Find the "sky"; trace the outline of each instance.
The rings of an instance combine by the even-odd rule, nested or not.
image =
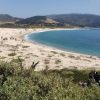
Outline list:
[[[20,17],[25,18],[33,16],[42,15],[58,14],[63,14],[76,13],[95,14],[100,15],[100,0],[0,0],[0,14],[9,14],[16,17]]]

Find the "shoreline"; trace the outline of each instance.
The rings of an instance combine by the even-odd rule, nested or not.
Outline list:
[[[68,50],[62,49],[58,47],[59,48],[48,45],[37,42],[34,40],[29,39],[29,35],[33,34],[37,34],[43,32],[53,31],[66,30],[72,30],[70,31],[77,30],[87,30],[83,28],[71,28],[65,29],[67,28],[63,29],[59,29],[61,28],[57,29],[51,29],[45,30],[45,29],[41,31],[30,33],[22,36],[24,37],[22,37],[25,41],[35,44],[42,46],[48,47],[53,49],[63,51],[67,53],[78,54],[88,56],[98,57],[100,56],[93,55],[82,53],[80,53]],[[87,29],[89,29],[88,27]]]
[[[95,56],[88,55],[77,53],[69,52],[61,50],[58,49],[50,46],[44,45],[27,40],[26,41],[24,37],[27,35],[37,33],[47,31],[62,30],[64,29],[47,29],[49,28],[43,29],[10,29],[6,28],[4,29],[0,28],[0,37],[5,36],[3,37],[7,37],[7,40],[4,40],[4,42],[1,46],[0,44],[0,53],[1,57],[6,57],[3,60],[7,61],[12,59],[16,59],[19,55],[22,59],[24,59],[23,65],[25,68],[29,68],[34,60],[34,62],[36,62],[40,61],[40,62],[36,68],[35,70],[38,71],[45,69],[47,66],[50,70],[53,69],[58,69],[58,70],[66,68],[71,69],[76,69],[80,70],[89,69],[93,69],[100,70],[100,58]],[[14,47],[16,47],[16,55],[11,57],[7,55],[12,52],[11,49],[12,49],[13,51]],[[9,38],[13,37],[14,39],[12,40]]]

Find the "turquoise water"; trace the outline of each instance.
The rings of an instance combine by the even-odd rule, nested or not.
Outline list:
[[[100,29],[84,29],[80,30],[67,30],[51,31],[43,32],[36,34],[30,34],[28,37],[29,40],[38,42],[39,43],[40,43],[51,46],[61,49],[72,52],[87,54],[96,56],[100,56]]]

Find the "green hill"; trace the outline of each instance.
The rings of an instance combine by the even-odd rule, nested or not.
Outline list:
[[[48,18],[45,16],[35,16],[33,17],[27,18],[17,22],[15,23],[18,24],[28,25],[39,26],[56,26],[60,23],[52,19]]]
[[[0,24],[11,23],[15,23],[17,21],[22,20],[22,18],[19,18],[13,17],[7,14],[0,14]]]
[[[13,17],[9,15],[5,14],[0,14],[0,24],[3,24],[1,25],[0,26],[1,27],[10,27],[8,26],[14,27],[12,26],[17,27],[28,27],[32,26],[37,27],[35,26],[42,27],[44,26],[45,28],[46,26],[49,27],[74,27],[72,26],[77,27],[94,27],[98,28],[99,27],[100,29],[100,17],[99,15],[87,14],[61,14],[55,15],[39,16],[35,16],[27,18],[26,19]]]
[[[48,15],[47,17],[59,22],[65,24],[73,25],[77,26],[86,27],[100,27],[100,15],[86,14],[59,14],[57,15]]]

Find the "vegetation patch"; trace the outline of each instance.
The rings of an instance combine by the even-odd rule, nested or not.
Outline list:
[[[10,62],[15,63],[19,63],[20,62],[18,58],[14,59]],[[25,60],[21,58],[20,59],[22,63],[23,61]]]
[[[21,46],[24,48],[29,48],[29,46]]]
[[[84,71],[72,70],[65,69],[59,70],[50,70],[46,69],[42,71],[38,72],[35,72],[34,69],[31,68],[26,70],[27,69],[18,69],[20,68],[20,64],[17,63],[20,62],[20,57],[19,59],[15,60],[17,59],[12,60],[10,63],[0,62],[0,100],[99,100],[100,98],[100,87],[98,84],[94,83],[90,86],[83,87],[78,84],[81,81],[85,82],[88,78],[88,75],[90,71],[91,70],[82,70]],[[16,64],[12,63],[15,62],[16,62]],[[15,65],[18,64],[17,66]]]
[[[15,53],[12,53],[8,54],[8,56],[15,56],[17,54]]]

